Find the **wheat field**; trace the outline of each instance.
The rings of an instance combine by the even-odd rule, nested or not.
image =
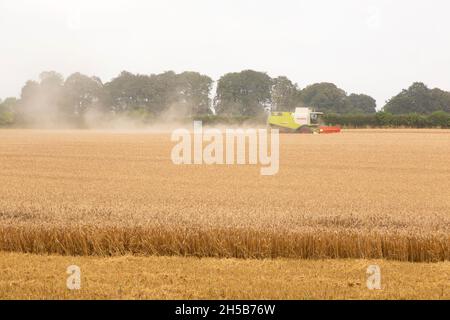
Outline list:
[[[351,130],[335,135],[281,135],[280,170],[276,176],[261,176],[256,165],[175,165],[170,161],[171,143],[169,133],[136,132],[15,130],[0,130],[0,251],[42,254],[81,255],[155,255],[227,258],[384,259],[414,262],[433,262],[450,260],[450,130]]]

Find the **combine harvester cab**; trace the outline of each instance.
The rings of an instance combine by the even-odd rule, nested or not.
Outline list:
[[[341,128],[336,126],[331,127],[319,125],[321,121],[322,112],[317,112],[313,111],[309,108],[296,108],[294,112],[289,112],[279,111],[271,112],[268,118],[268,124],[271,128],[278,129],[282,132],[287,133],[318,133],[322,134],[331,133],[337,133],[341,132]]]

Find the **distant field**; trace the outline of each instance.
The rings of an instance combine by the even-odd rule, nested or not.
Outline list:
[[[34,255],[13,253],[0,253],[0,299],[450,299],[450,282],[449,278],[450,262],[430,263],[414,263],[378,260],[304,260],[288,259],[258,260],[170,257],[139,257],[125,256],[108,258],[100,257],[81,257]],[[73,291],[66,289],[66,267],[74,264],[81,268],[81,289]],[[381,290],[368,290],[366,284],[367,277],[366,270],[369,264],[376,264],[380,266],[381,274]]]
[[[173,144],[168,133],[75,131],[0,130],[0,251],[74,255],[121,255],[126,254],[250,258],[337,258],[389,259],[420,262],[450,260],[450,130],[350,130],[334,135],[285,135],[281,136],[280,171],[276,176],[260,176],[258,166],[174,166],[169,158]]]

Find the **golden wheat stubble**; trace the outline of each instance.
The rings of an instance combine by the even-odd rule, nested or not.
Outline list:
[[[416,263],[380,260],[354,260],[350,259],[316,260],[282,259],[259,260],[171,257],[153,257],[120,256],[112,257],[31,255],[20,253],[8,253],[0,252],[0,299],[450,299],[450,282],[449,278],[450,262],[428,263]],[[367,279],[366,268],[373,264],[380,266],[381,272],[381,290],[368,290],[366,283]],[[81,271],[81,290],[68,290],[66,283],[68,275],[65,271],[69,265],[78,265]]]

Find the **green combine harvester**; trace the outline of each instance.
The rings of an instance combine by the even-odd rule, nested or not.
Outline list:
[[[277,111],[271,112],[268,118],[268,124],[271,128],[280,130],[280,132],[289,133],[301,133],[305,134],[322,133],[337,133],[341,131],[340,127],[321,126],[322,119],[321,121],[322,112],[317,112],[313,111],[309,108],[296,108],[294,112]]]

